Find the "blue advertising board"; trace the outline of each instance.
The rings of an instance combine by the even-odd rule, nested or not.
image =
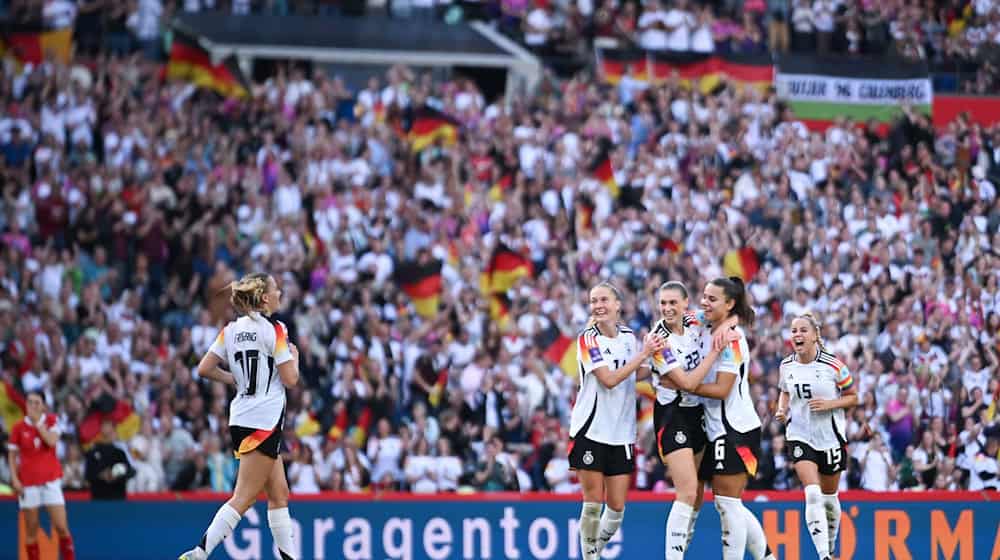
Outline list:
[[[453,559],[580,559],[577,533],[579,502],[544,498],[442,497],[427,499],[335,499],[292,501],[291,510],[298,536],[296,558],[361,560],[366,559],[432,560]],[[893,494],[891,499],[874,500],[861,494],[862,499],[843,498],[844,513],[839,547],[841,560],[933,559],[948,560],[1000,560],[1000,503],[980,494],[969,494],[970,500],[959,501],[952,495],[945,501],[909,494]],[[215,501],[132,500],[125,502],[68,501],[67,509],[79,559],[117,559],[172,558],[197,543],[224,496]],[[670,503],[647,495],[628,504],[622,529],[604,551],[603,559],[663,558],[664,522]],[[802,519],[802,500],[793,494],[747,504],[762,521],[773,549],[784,560],[812,559],[816,556]],[[262,502],[248,512],[232,536],[216,549],[212,557],[245,560],[277,558],[266,522],[266,505]],[[700,515],[688,558],[719,558],[721,551],[718,515],[709,501]],[[12,543],[19,538],[14,501],[1,501],[0,518],[12,521],[0,525],[0,542]],[[0,558],[17,558],[15,546],[2,546]],[[42,549],[56,549],[49,533],[42,538]]]

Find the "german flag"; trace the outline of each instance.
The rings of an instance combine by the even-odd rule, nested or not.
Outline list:
[[[512,322],[510,315],[510,310],[511,300],[503,293],[490,294],[490,314],[491,320],[497,324],[501,332],[508,332]]]
[[[0,417],[3,421],[4,428],[9,432],[17,422],[24,418],[26,411],[26,402],[24,397],[13,385],[10,381],[3,381],[0,385]]]
[[[564,335],[555,327],[551,327],[536,336],[536,346],[543,349],[543,357],[550,362],[558,366],[566,375],[574,378],[578,377],[577,362],[577,346],[575,339]]]
[[[495,248],[491,257],[480,279],[480,285],[482,293],[505,293],[522,277],[532,277],[534,273],[533,266],[530,260],[523,255],[512,250],[503,243],[499,243]]]
[[[676,241],[672,238],[666,237],[668,238],[662,238],[660,244],[660,248],[668,252],[673,255],[680,253],[683,249],[683,244]]]
[[[504,193],[510,189],[513,184],[513,173],[508,172],[502,175],[492,186],[489,191],[489,198],[491,201],[498,202],[504,199]]]
[[[454,145],[457,140],[460,123],[451,117],[435,109],[426,106],[415,111],[408,135],[412,152],[419,152],[440,140],[447,146]]]
[[[295,432],[298,437],[306,437],[314,435],[320,432],[321,427],[316,415],[313,411],[307,413],[304,419],[299,420],[295,429]]]
[[[369,406],[365,406],[360,413],[358,421],[352,428],[351,432],[351,436],[357,446],[361,448],[366,444],[372,421],[372,412]]]
[[[611,160],[611,154],[612,146],[610,140],[603,140],[596,156],[590,168],[590,172],[593,177],[600,181],[614,198],[618,198],[621,192],[614,175],[614,171]]]
[[[749,283],[757,273],[760,267],[760,259],[756,250],[749,247],[744,247],[737,250],[732,250],[726,253],[723,258],[723,267],[724,271],[727,276],[739,276],[745,283]]]
[[[113,402],[110,412],[106,410],[106,405],[100,405],[86,416],[81,423],[78,430],[81,445],[86,449],[92,446],[100,435],[101,424],[106,420],[110,420],[115,427],[118,438],[122,441],[127,441],[137,434],[141,425],[141,419],[128,402],[124,400],[118,400]]]
[[[400,287],[410,298],[420,316],[427,318],[437,315],[440,296],[443,288],[441,272],[443,263],[439,260],[432,260],[424,264],[414,261],[405,262],[398,265],[395,274],[396,282]]]
[[[228,57],[218,64],[213,64],[208,51],[201,46],[194,35],[175,29],[170,55],[165,71],[165,78],[187,81],[199,87],[210,89],[225,97],[248,97],[251,88],[233,56]]]
[[[774,83],[774,66],[769,54],[758,55],[736,54],[712,55],[703,54],[662,52],[651,54],[651,70],[654,83],[660,83],[676,78],[690,87],[695,87],[704,94],[712,93],[724,80],[734,84],[739,88],[752,87],[764,91]]]
[[[432,388],[432,390],[428,396],[428,402],[432,408],[436,408],[439,406],[448,382],[449,372],[447,368],[443,368],[438,374],[435,384]]]
[[[48,29],[41,26],[18,24],[8,25],[0,28],[0,58],[12,55],[21,65],[29,63],[37,65],[45,60],[52,60],[65,64],[69,63],[73,48],[73,28]]]
[[[327,432],[327,438],[333,441],[338,441],[342,439],[348,428],[349,424],[349,418],[346,403],[340,406],[333,424]]]
[[[645,52],[639,50],[619,49],[597,49],[595,53],[597,60],[597,66],[601,77],[605,82],[616,85],[627,75],[630,66],[632,69],[632,78],[642,81],[648,81],[650,76],[649,67],[649,58]]]

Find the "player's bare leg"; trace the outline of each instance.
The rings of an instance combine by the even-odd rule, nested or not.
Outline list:
[[[39,546],[37,540],[40,526],[39,519],[39,508],[21,509],[24,518],[25,528],[25,538],[28,560],[39,560]]]
[[[75,551],[72,537],[69,530],[66,510],[64,505],[50,505],[46,507],[49,515],[50,522],[56,534],[59,544],[60,554],[62,560],[75,560]]]

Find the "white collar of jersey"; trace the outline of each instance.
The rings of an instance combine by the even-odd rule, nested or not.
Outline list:
[[[260,320],[262,319],[262,315],[260,312],[256,311],[251,311],[247,313],[248,317],[256,321],[256,320]]]

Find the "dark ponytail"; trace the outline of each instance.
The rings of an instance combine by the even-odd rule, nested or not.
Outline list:
[[[755,320],[755,312],[749,304],[746,289],[743,280],[737,276],[733,276],[726,278],[721,277],[713,280],[710,283],[722,289],[726,298],[735,302],[732,313],[738,317],[742,326],[748,327],[752,327]]]

